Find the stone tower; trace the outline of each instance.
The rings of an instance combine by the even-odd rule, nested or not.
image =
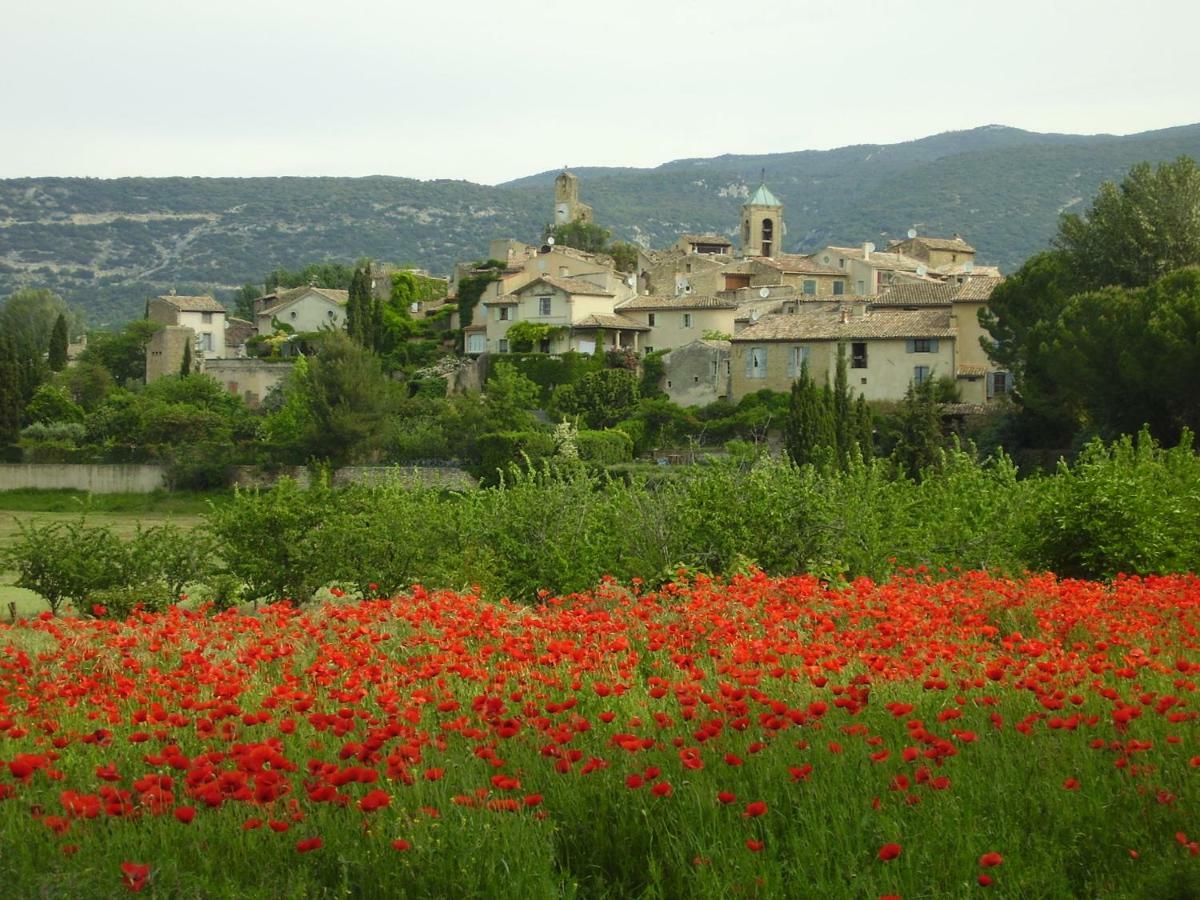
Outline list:
[[[577,176],[565,170],[555,180],[555,198],[554,221],[555,225],[563,225],[578,221],[588,223],[593,221],[592,207],[579,201],[579,182]]]
[[[781,252],[783,239],[786,231],[783,218],[783,205],[762,182],[747,203],[742,206],[742,256],[756,256],[775,257]]]

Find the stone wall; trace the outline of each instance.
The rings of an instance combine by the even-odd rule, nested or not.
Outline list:
[[[165,467],[157,465],[138,464],[6,464],[0,465],[0,490],[38,489],[49,490],[73,489],[95,493],[148,493],[165,488]]]

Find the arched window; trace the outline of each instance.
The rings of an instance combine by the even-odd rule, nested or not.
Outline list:
[[[761,255],[766,256],[772,256],[773,240],[773,220],[769,218],[764,218],[762,222],[761,231]]]

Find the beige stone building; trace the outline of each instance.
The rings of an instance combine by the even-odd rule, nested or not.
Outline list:
[[[699,339],[675,348],[662,356],[664,372],[660,386],[667,394],[671,401],[681,406],[704,406],[729,397],[731,388],[731,342],[722,340]]]
[[[942,266],[961,263],[974,262],[976,250],[956,233],[952,238],[940,238],[915,235],[902,241],[891,242],[887,251],[899,254],[924,262],[931,270]]]
[[[180,296],[171,294],[154,298],[147,304],[147,318],[152,322],[164,325],[191,328],[197,338],[193,349],[197,356],[207,359],[217,359],[225,356],[226,311],[224,306],[210,296]]]
[[[910,384],[954,373],[956,327],[949,307],[918,308],[880,307],[862,301],[850,303],[802,302],[795,313],[768,316],[733,336],[731,364],[732,374],[731,401],[765,388],[788,392],[806,362],[812,377],[819,382],[835,376],[839,345],[845,348],[850,388],[870,400],[900,400]]]
[[[276,332],[276,323],[288,326],[298,333],[316,332],[326,329],[344,329],[349,291],[311,286],[303,286],[270,293],[254,301],[255,323],[258,335],[270,335]]]
[[[779,253],[774,257],[761,257],[752,259],[747,262],[751,272],[750,286],[765,286],[781,284],[794,285],[802,296],[809,299],[841,296],[848,293],[847,284],[849,276],[845,270],[819,263],[812,256]]]
[[[576,222],[593,223],[593,209],[579,200],[579,182],[577,176],[567,171],[563,171],[555,180],[555,196],[554,221],[557,226]]]
[[[616,307],[616,313],[647,327],[648,331],[641,339],[642,352],[681,347],[709,335],[732,335],[738,309],[736,301],[716,296],[696,296],[688,294],[683,296],[666,296],[644,295],[625,301]]]
[[[484,348],[489,353],[513,352],[508,336],[509,329],[519,321],[549,326],[550,334],[532,349],[539,352],[558,353],[570,351],[588,353],[610,349],[640,350],[640,336],[650,331],[648,326],[616,312],[618,304],[632,296],[634,289],[611,272],[587,276],[567,277],[541,275],[510,293],[483,301],[485,333]]]

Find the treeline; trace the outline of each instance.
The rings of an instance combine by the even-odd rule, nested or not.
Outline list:
[[[683,468],[655,477],[609,478],[567,458],[528,470],[513,469],[497,486],[458,494],[394,484],[333,490],[321,479],[305,490],[287,479],[271,490],[237,492],[230,502],[215,506],[194,536],[175,535],[180,551],[165,568],[127,562],[161,557],[115,540],[102,526],[29,523],[5,553],[4,565],[19,574],[18,584],[87,613],[99,604],[111,613],[175,602],[181,590],[221,607],[256,599],[307,602],[323,587],[354,596],[392,595],[418,582],[428,587],[482,590],[487,596],[534,602],[546,591],[556,594],[587,590],[606,576],[628,583],[662,584],[682,570],[726,576],[756,567],[772,574],[814,572],[835,585],[860,576],[880,579],[899,568],[924,567],[934,575],[952,569],[1051,570],[1065,576],[1112,578],[1124,573],[1188,572],[1200,565],[1200,460],[1187,442],[1166,450],[1144,434],[1107,444],[1097,441],[1053,474],[1021,479],[1003,455],[981,461],[961,449],[944,453],[918,480],[894,476],[887,465],[853,456],[844,468],[765,460],[749,465],[725,462]]]

